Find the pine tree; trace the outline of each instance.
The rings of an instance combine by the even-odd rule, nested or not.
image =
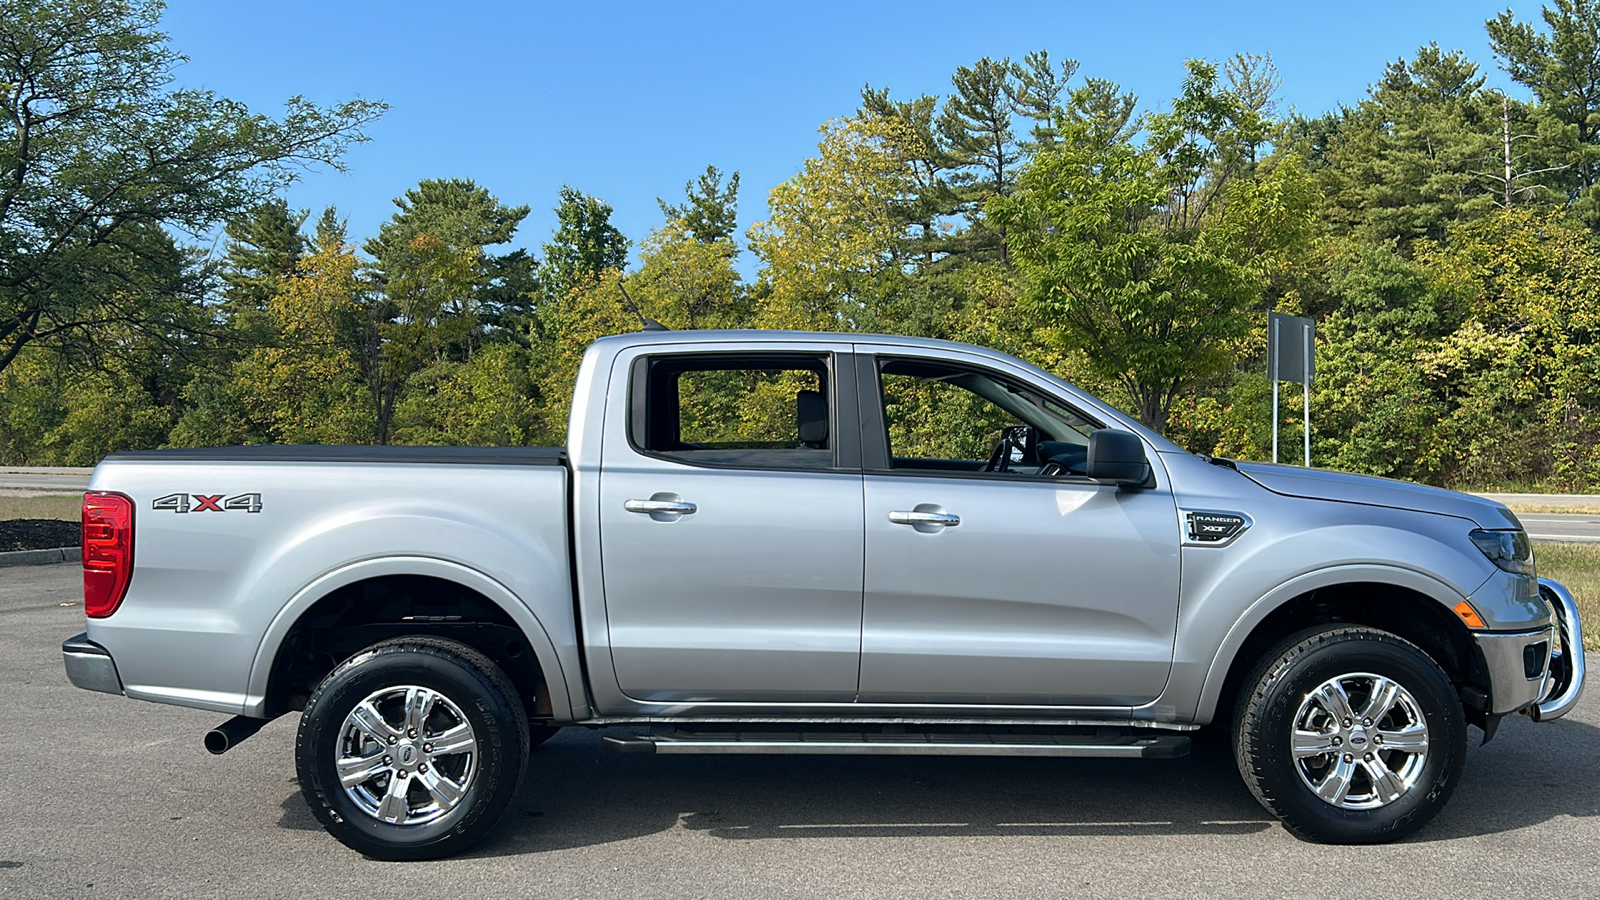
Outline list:
[[[1066,87],[1078,70],[1079,62],[1071,59],[1063,60],[1058,69],[1052,66],[1046,50],[1028,52],[1021,64],[1013,65],[1014,87],[1012,93],[1012,106],[1015,112],[1035,121],[1030,133],[1032,140],[1022,144],[1023,151],[1030,153],[1052,146],[1058,138],[1058,121],[1064,112],[1062,98],[1070,95]]]
[[[229,316],[245,310],[263,310],[270,299],[281,289],[284,280],[292,275],[296,265],[307,249],[307,243],[300,230],[309,215],[308,211],[291,212],[283,199],[275,198],[256,207],[246,216],[232,220],[225,227],[226,236],[225,263],[221,276],[225,284],[224,295]]]
[[[1554,153],[1548,164],[1566,167],[1564,177],[1560,179],[1578,214],[1594,229],[1600,230],[1600,108],[1600,0],[1555,0],[1541,11],[1546,28],[1541,31],[1528,22],[1519,22],[1509,10],[1485,23],[1492,47],[1501,65],[1513,80],[1531,89],[1537,102],[1536,113],[1540,133],[1549,137]]]

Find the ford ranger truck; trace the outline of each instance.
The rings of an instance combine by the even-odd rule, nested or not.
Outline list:
[[[603,743],[622,753],[757,753],[1174,758],[1185,754],[1198,727],[1227,730],[1247,787],[1295,836],[1318,842],[1369,843],[1399,839],[1428,823],[1460,784],[1470,724],[1488,739],[1507,715],[1555,720],[1578,701],[1585,673],[1579,614],[1566,588],[1538,578],[1527,534],[1505,505],[1456,492],[1335,472],[1207,458],[1184,451],[1104,402],[1021,360],[970,345],[905,337],[772,332],[658,331],[603,338],[588,348],[578,375],[566,448],[256,446],[115,453],[98,465],[83,503],[86,632],[63,643],[66,672],[78,687],[232,716],[204,738],[220,754],[274,718],[299,710],[295,769],[309,808],[334,838],[375,859],[421,859],[456,853],[486,836],[516,797],[533,748],[565,726],[604,729]]]

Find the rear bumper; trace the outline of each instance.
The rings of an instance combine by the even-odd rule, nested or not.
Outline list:
[[[82,689],[121,695],[124,690],[113,659],[107,650],[90,641],[85,633],[67,639],[62,645],[64,667],[71,683]]]

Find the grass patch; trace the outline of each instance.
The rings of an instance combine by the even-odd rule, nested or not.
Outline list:
[[[1534,546],[1538,575],[1560,582],[1570,590],[1579,607],[1583,626],[1585,647],[1591,650],[1600,649],[1600,545],[1572,543],[1539,542]]]
[[[1587,505],[1531,504],[1512,503],[1507,505],[1513,513],[1543,514],[1600,515],[1600,506]]]
[[[54,519],[78,522],[81,516],[81,494],[47,494],[18,496],[0,495],[0,521],[16,519]]]

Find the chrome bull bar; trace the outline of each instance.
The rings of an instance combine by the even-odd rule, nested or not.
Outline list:
[[[1529,711],[1535,721],[1553,720],[1565,715],[1577,702],[1582,692],[1586,670],[1581,621],[1577,605],[1568,589],[1556,581],[1540,578],[1539,583],[1540,594],[1551,608],[1556,624],[1557,640],[1551,650],[1542,697]]]

